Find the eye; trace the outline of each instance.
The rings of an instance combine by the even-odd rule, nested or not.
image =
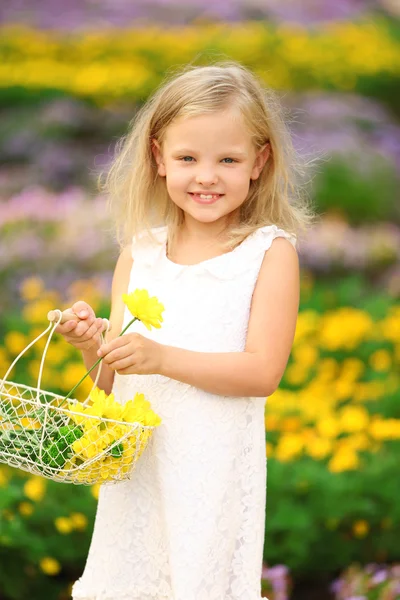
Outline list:
[[[183,156],[182,158],[181,156],[178,160],[185,162],[192,162],[193,159],[194,161],[193,157],[189,156]],[[226,161],[232,161],[228,163],[225,164],[232,164],[239,161],[236,160],[228,157],[225,158],[221,160]],[[186,159],[190,159],[191,160],[186,160]]]

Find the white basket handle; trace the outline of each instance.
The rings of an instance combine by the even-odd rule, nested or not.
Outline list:
[[[57,318],[57,323],[56,328],[59,323],[63,323],[69,320],[73,320],[80,321],[80,317],[69,308],[61,312],[60,310],[56,309],[48,313],[47,317],[49,321],[53,321]],[[86,399],[82,404],[86,407],[86,405],[90,399],[90,395],[96,387],[101,373],[102,365],[102,361],[100,361],[98,371],[92,387]],[[103,317],[103,322],[106,327],[105,331],[101,333],[101,343],[104,344],[104,333],[107,334],[111,330],[112,326],[109,320]],[[51,336],[53,332],[52,332],[48,340],[42,359],[39,376],[38,383],[38,390],[40,386],[42,369],[44,362],[44,358]]]
[[[3,378],[1,383],[0,392],[1,392],[5,384],[10,373],[15,365],[18,361],[27,351],[31,347],[42,337],[49,331],[52,329],[49,335],[49,338],[46,347],[46,351],[49,341],[53,334],[55,329],[58,325],[60,321],[58,320],[54,325],[50,323],[47,329],[40,334],[31,342],[26,346],[14,360],[11,364]],[[37,390],[37,402],[40,403],[39,398],[39,387]],[[42,365],[41,363],[40,375],[41,375]]]
[[[18,361],[36,342],[50,331],[43,353],[40,366],[36,390],[37,392],[36,400],[37,404],[43,404],[40,402],[41,382],[43,369],[45,359],[50,342],[55,330],[59,324],[72,319],[79,320],[79,317],[69,309],[68,309],[63,312],[57,309],[48,313],[48,317],[51,322],[48,327],[24,348],[14,360],[11,364],[3,378],[0,385],[0,392],[2,391],[9,375],[15,365]],[[91,390],[88,397],[85,401],[84,404],[88,402],[91,393],[96,386],[101,372],[102,362],[100,362],[98,372]],[[106,333],[111,329],[111,325],[108,319],[103,319],[106,329]],[[102,331],[101,336],[102,343],[104,343],[104,337]]]

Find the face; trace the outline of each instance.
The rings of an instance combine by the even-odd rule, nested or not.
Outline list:
[[[198,116],[178,119],[167,128],[162,149],[157,141],[153,140],[153,151],[158,167],[158,174],[166,179],[167,190],[172,201],[184,211],[186,223],[189,220],[200,223],[228,222],[238,216],[240,207],[245,201],[249,191],[250,181],[258,178],[269,155],[269,143],[257,153],[240,112],[234,108]]]

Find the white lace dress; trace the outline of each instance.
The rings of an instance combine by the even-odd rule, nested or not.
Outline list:
[[[265,398],[219,396],[159,375],[116,375],[113,390],[123,404],[137,392],[143,392],[162,419],[128,482],[101,486],[93,535],[84,574],[73,586],[73,600],[260,600],[266,500],[266,457],[264,419]],[[144,287],[165,305],[163,327],[149,331],[138,321],[128,331],[137,331],[161,343],[201,352],[232,352],[244,350],[252,295],[264,255],[275,237],[287,237],[295,246],[296,238],[274,225],[260,228],[230,252],[194,265],[177,265],[166,257],[166,229],[162,227],[154,230],[161,243],[156,245],[144,236],[133,242],[133,262],[128,291]],[[126,308],[124,327],[132,317]]]

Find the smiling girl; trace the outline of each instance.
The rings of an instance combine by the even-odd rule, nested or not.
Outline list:
[[[88,304],[79,300],[72,308],[79,318],[58,327],[67,341],[82,350],[85,365],[89,367],[102,355],[104,361],[99,386],[123,404],[137,392],[144,393],[162,421],[128,481],[101,488],[93,536],[84,573],[73,587],[74,600],[260,600],[266,500],[266,452],[264,418],[265,399],[277,389],[288,361],[294,337],[299,304],[299,263],[295,245],[299,234],[314,220],[300,187],[301,163],[295,152],[275,94],[264,88],[256,77],[239,63],[226,62],[204,67],[187,67],[164,83],[137,114],[126,137],[121,142],[103,188],[109,196],[121,249],[112,284],[111,334],[101,346],[100,331],[102,324]],[[139,322],[134,323],[122,337],[116,336],[132,317],[122,301],[122,294],[144,287],[165,305],[163,327],[146,332]]]

